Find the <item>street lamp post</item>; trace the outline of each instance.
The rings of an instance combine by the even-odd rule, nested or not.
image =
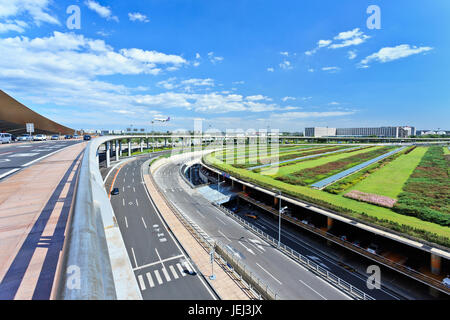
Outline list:
[[[272,189],[278,193],[279,201],[279,217],[278,234],[278,248],[280,248],[281,240],[281,216],[288,207],[287,206],[282,208],[281,205],[281,191],[276,189]]]

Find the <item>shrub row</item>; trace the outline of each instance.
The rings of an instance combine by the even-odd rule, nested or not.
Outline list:
[[[398,197],[398,201],[394,207],[393,210],[399,213],[415,217],[445,226],[450,226],[450,190],[449,167],[450,162],[444,155],[442,147],[438,146],[432,146],[427,150],[422,159],[405,184],[403,191]]]
[[[311,168],[304,169],[289,175],[278,177],[275,179],[294,185],[301,185],[305,186],[328,177],[334,175],[334,174],[350,168],[362,163],[368,160],[384,154],[394,147],[384,147],[382,148],[359,154],[354,155],[338,160],[330,162]]]

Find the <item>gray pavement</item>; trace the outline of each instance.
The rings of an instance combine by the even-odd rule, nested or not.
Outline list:
[[[14,143],[10,145],[3,145],[0,149],[0,181],[8,177],[9,176],[18,172],[24,168],[29,166],[50,155],[66,147],[82,142],[82,140],[56,140],[52,141],[24,143]]]
[[[196,273],[196,269],[164,224],[156,210],[143,184],[142,165],[150,156],[143,156],[133,161],[127,162],[117,175],[114,186],[119,188],[120,194],[111,196],[111,201],[134,272],[144,299],[176,300],[180,299],[193,300],[209,300],[217,298],[202,276]],[[193,275],[187,272],[194,271]]]

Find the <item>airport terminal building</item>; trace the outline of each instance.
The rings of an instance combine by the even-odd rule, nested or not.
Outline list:
[[[393,126],[391,127],[385,127],[363,128],[339,128],[319,127],[315,127],[305,128],[305,136],[308,137],[369,137],[371,136],[384,137],[401,138],[410,136],[415,134],[415,128],[408,126]]]

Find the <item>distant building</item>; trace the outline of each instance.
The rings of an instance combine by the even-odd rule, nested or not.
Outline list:
[[[337,130],[336,128],[320,127],[313,127],[309,128],[305,128],[305,136],[308,137],[319,137],[336,136],[336,132]]]
[[[372,136],[381,137],[389,137],[398,138],[407,137],[415,134],[415,128],[408,126],[396,126],[394,127],[385,127],[363,128],[331,128],[317,127],[305,128],[305,136],[308,137],[368,137]]]

